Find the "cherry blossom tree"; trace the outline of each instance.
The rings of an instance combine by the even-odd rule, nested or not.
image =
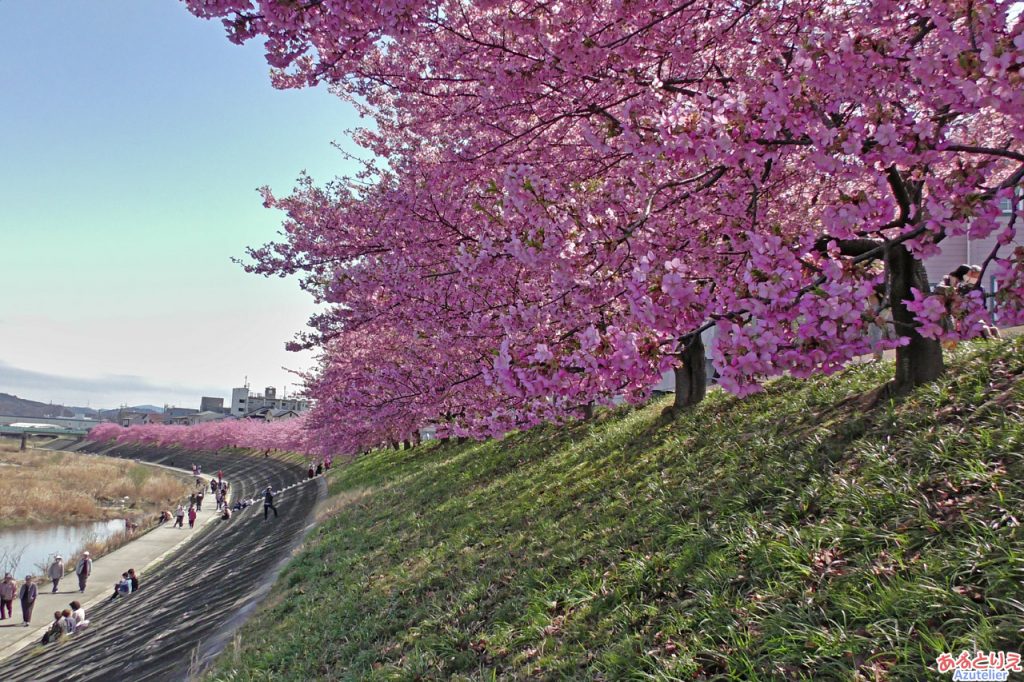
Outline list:
[[[662,370],[676,366],[680,408],[703,397],[703,329],[716,329],[712,357],[724,387],[739,394],[755,391],[766,376],[830,372],[879,345],[897,349],[893,390],[903,393],[943,372],[940,339],[973,337],[991,316],[979,289],[949,300],[931,292],[921,263],[950,236],[999,234],[999,246],[980,263],[999,280],[1001,321],[1020,319],[1024,304],[1024,253],[1007,250],[1016,233],[1016,204],[1008,225],[999,221],[999,201],[1013,197],[1024,176],[1023,28],[1011,2],[920,0],[761,2],[542,2],[185,0],[197,16],[223,18],[232,41],[264,37],[275,85],[294,88],[325,83],[374,122],[355,139],[379,159],[355,180],[318,187],[306,180],[291,197],[266,202],[289,213],[282,242],[253,251],[252,269],[263,274],[300,274],[302,285],[329,306],[302,342],[324,349],[324,366],[310,385],[319,405],[314,428],[352,434],[335,440],[351,450],[398,437],[425,421],[441,421],[477,435],[565,417],[580,406],[621,394],[639,398]],[[872,344],[866,331],[871,323],[891,327],[891,338]]]

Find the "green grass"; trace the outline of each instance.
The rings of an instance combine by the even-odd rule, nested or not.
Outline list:
[[[714,390],[700,408],[673,421],[661,418],[664,400],[641,409],[610,412],[587,424],[539,428],[486,443],[425,445],[410,451],[373,453],[331,473],[332,507],[299,554],[285,569],[268,600],[208,675],[214,680],[415,679],[776,680],[940,680],[932,665],[940,651],[1019,649],[1024,637],[1024,537],[1018,520],[1024,513],[1024,341],[972,343],[951,355],[948,376],[899,402],[885,402],[866,411],[860,397],[889,378],[891,364],[864,364],[827,379],[774,381],[763,394],[740,400]]]

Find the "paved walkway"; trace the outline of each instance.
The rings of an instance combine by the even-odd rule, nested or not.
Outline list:
[[[53,612],[69,607],[69,601],[78,600],[84,606],[88,618],[90,607],[110,598],[114,585],[129,568],[135,568],[140,580],[140,590],[145,589],[147,570],[179,546],[189,541],[207,522],[216,517],[216,503],[209,491],[209,478],[204,476],[206,483],[206,495],[194,529],[189,529],[187,518],[183,529],[173,527],[173,521],[159,526],[112,552],[93,561],[93,571],[84,594],[79,592],[77,577],[72,566],[61,581],[58,594],[51,593],[52,583],[48,578],[37,578],[39,595],[34,608],[31,627],[23,627],[20,603],[15,598],[13,619],[0,621],[0,661],[24,647],[40,640],[53,621]],[[156,464],[149,465],[187,474],[191,472]],[[21,575],[16,577],[20,587],[25,577]]]

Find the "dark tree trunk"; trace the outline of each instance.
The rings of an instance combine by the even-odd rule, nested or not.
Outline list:
[[[468,442],[469,438],[465,436],[461,436],[457,438],[457,444],[463,444],[467,442]]]
[[[700,334],[696,334],[687,341],[679,355],[680,365],[674,369],[675,389],[675,394],[671,412],[674,414],[699,404],[704,398],[706,394],[707,379],[705,347]]]
[[[412,444],[410,440],[408,439],[407,439],[403,441],[403,446],[405,450],[408,450],[412,448]]]
[[[923,338],[918,331],[918,325],[904,301],[912,299],[911,288],[916,288],[924,293],[929,291],[927,276],[922,262],[911,254],[901,243],[890,248],[886,257],[890,287],[890,302],[894,327],[897,334],[909,338],[909,344],[897,348],[895,376],[891,385],[893,394],[902,395],[921,385],[933,381],[944,373],[944,365],[941,343],[937,340]]]
[[[593,419],[594,415],[594,404],[592,400],[580,407],[582,419],[586,421]]]

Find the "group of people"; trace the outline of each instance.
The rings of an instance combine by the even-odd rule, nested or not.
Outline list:
[[[310,462],[307,473],[309,479],[311,479],[322,474],[331,467],[331,458],[327,458],[323,460],[318,460],[314,462]]]
[[[44,645],[55,642],[64,636],[75,634],[85,629],[89,624],[85,611],[79,601],[74,600],[69,603],[69,608],[54,612],[54,621],[41,640]]]
[[[138,591],[139,587],[139,580],[134,568],[129,568],[128,571],[122,573],[122,578],[114,584],[114,591],[109,601],[115,600],[119,596],[126,596]]]
[[[23,624],[26,628],[30,625],[35,604],[39,595],[39,587],[33,575],[27,575],[20,587],[12,574],[8,572],[0,583],[0,620],[13,619],[13,601],[17,597],[21,607]],[[92,572],[92,560],[89,552],[85,550],[74,568],[78,579],[79,591],[84,593],[88,579]],[[58,554],[47,570],[47,575],[52,583],[52,593],[58,593],[60,580],[65,576],[65,565],[62,557]],[[83,611],[81,620],[85,620]]]
[[[194,528],[198,513],[202,508],[202,504],[206,494],[206,486],[201,477],[201,467],[193,463],[193,471],[197,476],[196,489],[190,494],[188,507],[180,503],[173,514],[168,510],[161,511],[160,522],[165,523],[174,519],[173,527],[183,528],[185,519],[188,519],[189,528]],[[218,512],[226,512],[230,516],[229,503],[229,482],[223,478],[223,471],[218,471],[217,478],[210,478],[210,491],[215,497]]]

